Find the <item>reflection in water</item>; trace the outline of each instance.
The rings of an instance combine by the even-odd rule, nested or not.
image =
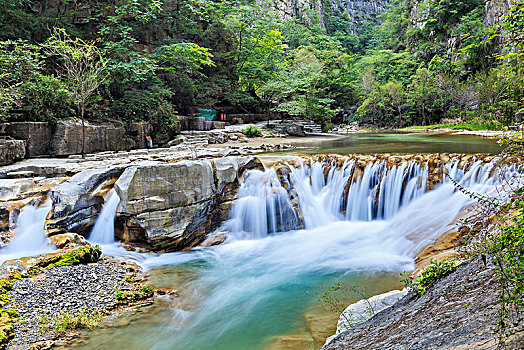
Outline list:
[[[494,139],[490,139],[472,135],[458,135],[443,133],[424,132],[420,133],[373,133],[351,134],[346,137],[321,142],[309,141],[299,145],[305,147],[290,151],[288,150],[279,153],[292,154],[318,154],[331,153],[344,154],[361,153],[365,154],[386,153],[464,153],[468,154],[479,153],[485,153],[496,154],[500,152],[501,148]]]

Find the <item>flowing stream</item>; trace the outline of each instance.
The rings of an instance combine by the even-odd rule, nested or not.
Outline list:
[[[94,226],[88,239],[93,244],[106,245],[110,245],[115,243],[114,232],[115,214],[120,201],[119,197],[115,190],[111,190],[109,197],[101,211]]]
[[[384,163],[369,164],[361,176],[355,176],[355,165],[348,161],[341,167],[331,166],[326,179],[324,172],[326,164],[313,162],[310,166],[292,167],[289,176],[283,182],[273,169],[251,171],[246,174],[231,213],[231,218],[222,227],[231,233],[226,244],[180,253],[156,254],[125,254],[136,260],[151,276],[150,282],[159,287],[174,287],[180,292],[180,298],[163,298],[137,316],[130,316],[128,325],[99,330],[73,345],[75,349],[113,349],[115,344],[128,349],[289,349],[289,334],[295,334],[292,348],[300,349],[319,347],[332,330],[316,331],[319,320],[312,315],[311,310],[320,307],[316,293],[335,281],[364,286],[369,294],[377,294],[399,287],[399,272],[413,270],[413,257],[418,250],[447,230],[463,209],[474,202],[448,180],[426,193],[427,170],[418,163],[405,163],[387,170]],[[466,188],[481,193],[494,193],[502,171],[491,164],[473,163],[466,172],[458,168],[458,162],[452,161],[445,166],[451,177]],[[110,199],[106,205],[113,214],[117,206]],[[517,170],[509,166],[502,172],[509,175]]]
[[[17,219],[15,237],[8,245],[0,250],[0,264],[8,260],[14,259],[22,257],[33,256],[50,252],[54,250],[49,244],[45,235],[45,224],[46,218],[51,208],[51,202],[49,201],[40,206],[37,204],[29,204],[22,208]]]

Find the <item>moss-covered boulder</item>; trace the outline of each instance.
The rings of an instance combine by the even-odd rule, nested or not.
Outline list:
[[[69,252],[62,254],[57,255],[39,262],[35,267],[46,269],[48,269],[59,266],[69,266],[81,264],[96,263],[100,258],[103,252],[97,247],[80,247]]]

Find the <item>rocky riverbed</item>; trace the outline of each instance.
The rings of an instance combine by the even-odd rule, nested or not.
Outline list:
[[[57,318],[82,314],[96,325],[102,318],[124,307],[134,305],[150,303],[149,298],[153,295],[152,290],[143,284],[143,277],[136,266],[104,255],[97,263],[80,264],[52,267],[28,277],[23,275],[13,275],[12,268],[18,263],[7,263],[2,266],[3,271],[11,269],[10,276],[12,280],[12,290],[9,294],[12,300],[3,308],[15,310],[18,315],[14,323],[14,335],[8,345],[7,349],[46,349],[56,345],[60,345],[77,336],[81,327],[71,327],[58,332],[56,328]]]

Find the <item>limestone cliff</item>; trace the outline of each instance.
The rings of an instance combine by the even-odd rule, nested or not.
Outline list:
[[[311,24],[315,22],[315,15],[318,20],[321,27],[326,28],[325,20],[327,16],[336,16],[341,13],[349,14],[350,20],[350,29],[354,32],[358,32],[361,26],[364,21],[372,21],[378,23],[378,15],[386,11],[391,0],[285,0],[281,1],[277,0],[270,0],[268,6],[278,12],[281,19],[286,20],[291,18],[295,18],[307,24]]]

